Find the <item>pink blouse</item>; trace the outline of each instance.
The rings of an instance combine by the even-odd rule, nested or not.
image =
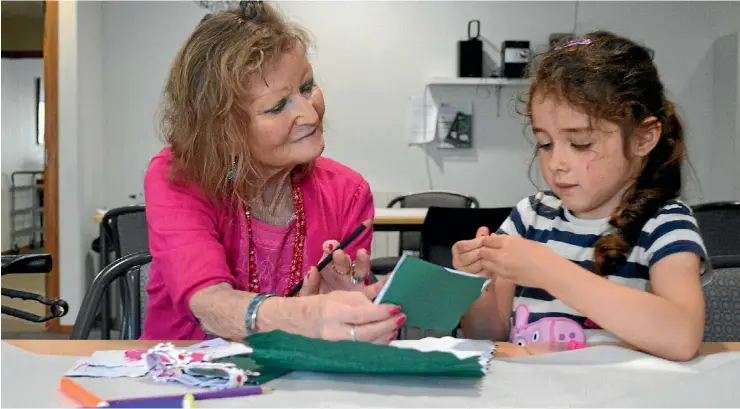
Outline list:
[[[172,153],[170,147],[165,147],[151,161],[145,177],[145,192],[150,251],[153,257],[147,290],[149,297],[142,339],[166,340],[207,338],[189,308],[189,301],[193,294],[206,287],[226,282],[238,290],[246,290],[248,283],[248,243],[244,207],[232,208],[217,207],[202,194],[196,186],[175,183],[170,180]],[[322,245],[327,239],[341,241],[364,221],[374,217],[374,207],[369,185],[360,174],[331,159],[319,157],[312,171],[302,181],[307,229],[302,276],[323,257]],[[258,275],[262,292],[284,293],[287,288],[296,227],[295,219],[286,226],[274,226],[252,219]],[[372,233],[368,228],[346,249],[353,258],[358,249],[363,248],[370,252]]]

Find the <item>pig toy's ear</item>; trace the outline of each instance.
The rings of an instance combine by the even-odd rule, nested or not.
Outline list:
[[[514,328],[522,328],[528,324],[529,313],[528,306],[521,304],[516,307],[515,314],[514,322],[513,324]]]

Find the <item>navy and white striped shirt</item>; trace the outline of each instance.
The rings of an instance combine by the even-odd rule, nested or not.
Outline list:
[[[521,237],[542,243],[566,258],[590,271],[594,271],[593,253],[595,242],[612,228],[608,223],[609,218],[587,220],[574,217],[554,193],[547,191],[531,196],[520,201],[499,229],[498,233]],[[682,252],[697,253],[703,260],[702,271],[706,260],[706,250],[690,207],[677,199],[667,202],[644,226],[639,237],[624,266],[608,279],[614,282],[643,291],[650,291],[650,268],[666,256]],[[590,320],[544,290],[536,288],[517,287],[513,305],[510,333],[510,342],[525,344],[536,342],[559,342],[573,340],[581,342],[612,341],[618,340]]]

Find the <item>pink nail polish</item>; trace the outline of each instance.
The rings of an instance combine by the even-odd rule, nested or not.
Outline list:
[[[398,315],[401,311],[402,310],[401,307],[397,307],[399,306],[392,308],[390,311],[390,316],[393,316]]]
[[[404,315],[403,315],[397,319],[396,322],[397,326],[401,327],[400,326],[407,320],[407,317]]]

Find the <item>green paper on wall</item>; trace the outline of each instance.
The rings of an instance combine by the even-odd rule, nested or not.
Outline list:
[[[450,332],[456,328],[461,318],[469,309],[471,305],[480,295],[488,280],[474,275],[450,269],[424,261],[416,257],[403,255],[381,292],[375,300],[376,304],[387,303],[400,306],[407,317],[405,326],[437,331],[442,332]]]

